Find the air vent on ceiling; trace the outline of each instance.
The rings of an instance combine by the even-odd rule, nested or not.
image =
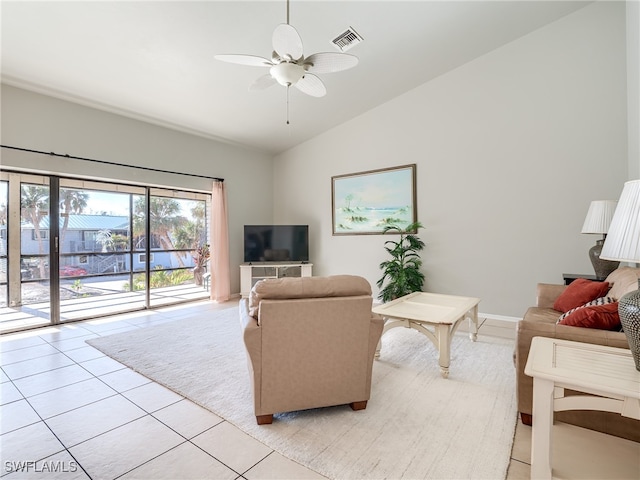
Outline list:
[[[355,46],[363,41],[363,39],[351,26],[347,30],[335,38],[332,42],[337,48],[343,52],[348,50]]]

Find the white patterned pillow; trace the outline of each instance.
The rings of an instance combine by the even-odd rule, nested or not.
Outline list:
[[[617,302],[613,297],[606,297],[601,297],[593,300],[581,306],[572,309],[561,315],[558,319],[556,323],[560,323],[561,321],[572,313],[582,308],[592,306],[603,305]]]

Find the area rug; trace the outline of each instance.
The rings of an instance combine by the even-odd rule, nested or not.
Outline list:
[[[435,349],[427,338],[410,329],[393,329],[383,336],[381,358],[374,362],[371,397],[366,410],[354,412],[347,406],[342,406],[276,415],[272,425],[257,426],[253,412],[248,370],[237,309],[233,308],[142,329],[94,339],[87,342],[109,356],[215,413],[281,454],[332,479],[421,479],[506,478],[516,421],[515,374],[512,361],[513,341],[481,335],[473,343],[466,334],[457,334],[452,341],[450,374],[448,379],[441,378]]]

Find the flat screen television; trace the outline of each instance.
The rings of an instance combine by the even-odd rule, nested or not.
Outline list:
[[[308,225],[244,225],[244,262],[308,262],[309,254]]]

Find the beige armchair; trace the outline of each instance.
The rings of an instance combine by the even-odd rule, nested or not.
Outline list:
[[[241,299],[240,312],[254,401],[254,410],[258,424],[270,424],[276,413],[347,404],[354,410],[364,409],[370,397],[372,369],[375,351],[383,329],[383,320],[372,314],[371,286],[363,277],[345,275],[338,276],[271,279],[259,281],[253,288],[249,299]]]

